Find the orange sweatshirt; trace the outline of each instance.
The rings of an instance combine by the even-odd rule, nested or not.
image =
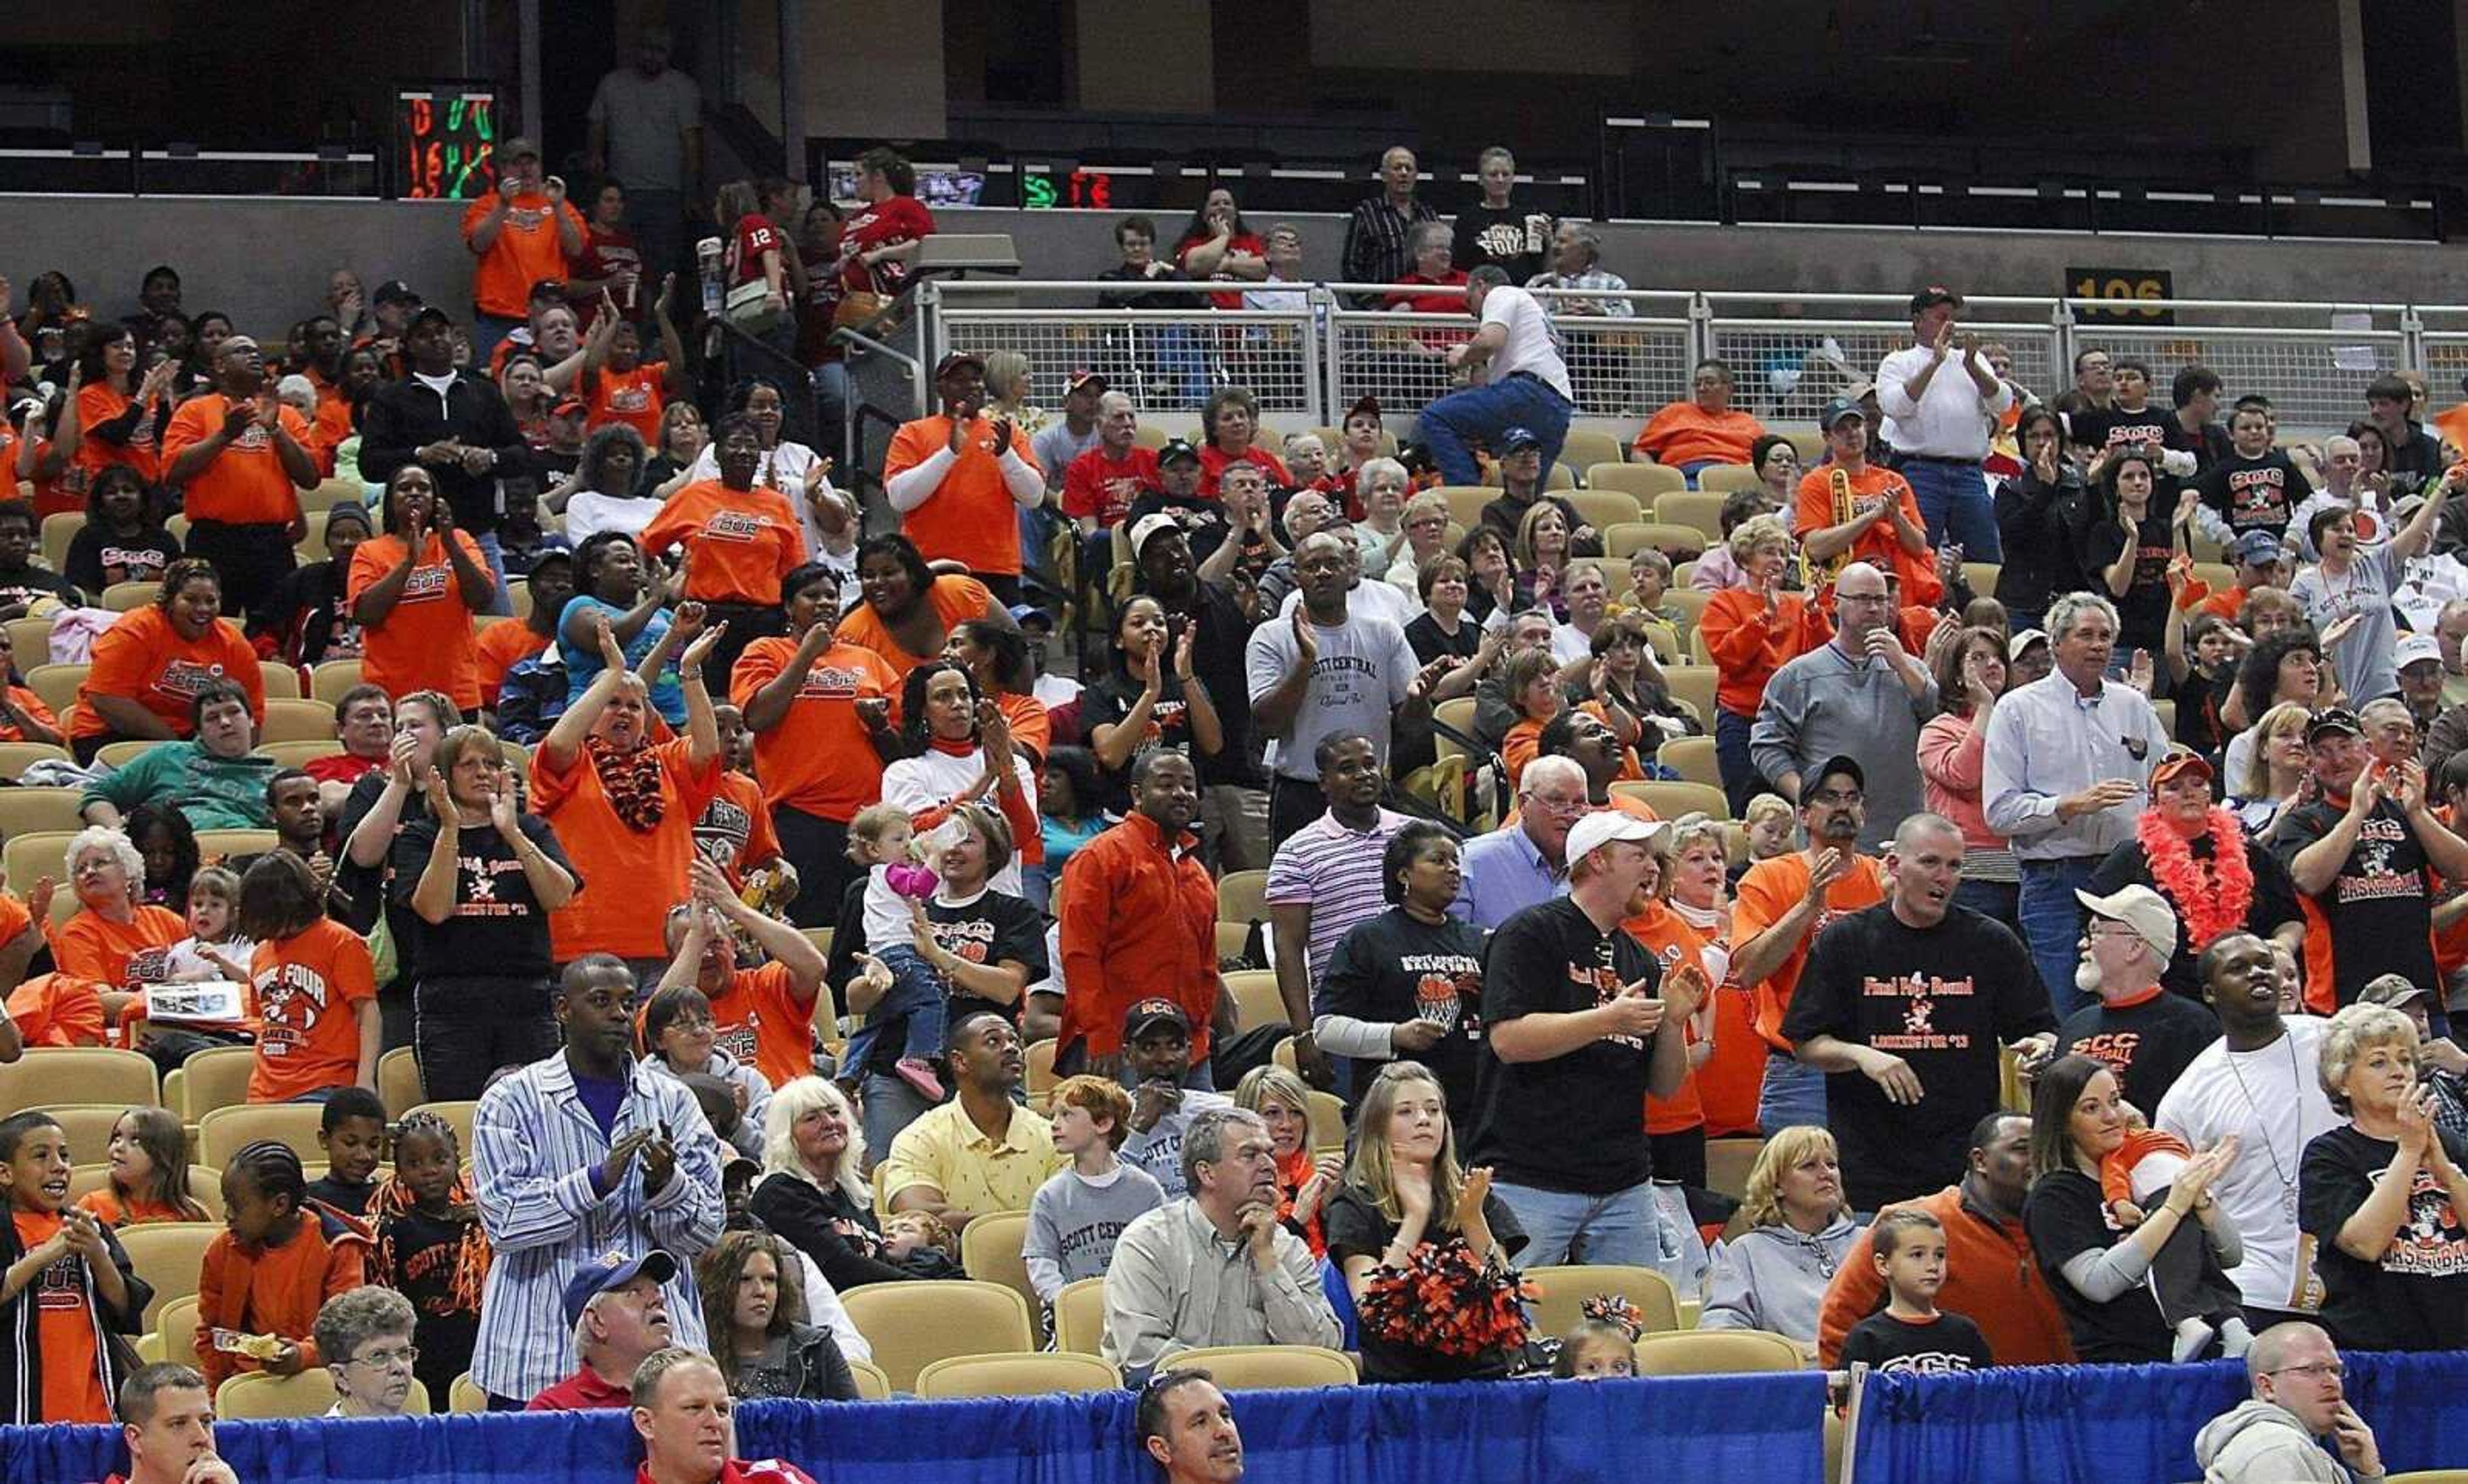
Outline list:
[[[316,1314],[328,1297],[365,1285],[364,1267],[370,1244],[367,1237],[337,1217],[308,1210],[289,1239],[276,1247],[240,1242],[227,1230],[211,1243],[202,1261],[198,1293],[199,1314],[194,1345],[210,1388],[236,1373],[263,1369],[253,1358],[214,1349],[213,1330],[219,1328],[256,1335],[273,1334],[301,1347],[305,1369],[323,1364],[311,1335]]]

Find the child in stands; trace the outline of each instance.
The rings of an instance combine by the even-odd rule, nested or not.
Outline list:
[[[380,1187],[374,1175],[383,1158],[388,1121],[385,1108],[375,1093],[356,1086],[340,1088],[325,1103],[317,1140],[329,1158],[329,1173],[307,1186],[308,1199],[363,1223],[368,1219],[372,1200]]]
[[[1585,1309],[1587,1315],[1562,1339],[1551,1375],[1556,1379],[1596,1380],[1635,1376],[1635,1329],[1627,1315],[1635,1312],[1622,1300],[1589,1300]]]
[[[916,934],[925,922],[924,903],[933,896],[939,879],[931,855],[916,835],[907,811],[891,804],[876,804],[858,811],[849,826],[849,856],[867,872],[863,896],[864,948],[891,973],[891,987],[866,1014],[863,1025],[850,1039],[840,1064],[853,1069],[866,1066],[874,1041],[890,1027],[902,1026],[903,1053],[895,1065],[898,1076],[928,1100],[939,1104],[947,1094],[934,1065],[944,1053],[945,989],[916,949]]]
[[[1052,1091],[1049,1107],[1055,1150],[1072,1159],[1071,1167],[1053,1176],[1033,1197],[1023,1255],[1032,1288],[1048,1307],[1066,1284],[1106,1273],[1118,1237],[1133,1219],[1165,1202],[1163,1190],[1153,1176],[1118,1157],[1129,1133],[1132,1106],[1129,1094],[1113,1081],[1081,1074],[1063,1080]]]
[[[259,1023],[256,1064],[248,1085],[248,1101],[257,1103],[329,1099],[344,1087],[375,1088],[381,1032],[373,961],[364,939],[325,915],[325,891],[303,858],[279,849],[254,862],[240,883],[240,928],[256,942],[250,966],[250,1009]]]
[[[1977,1325],[1964,1315],[1939,1312],[1934,1301],[1944,1280],[1948,1244],[1943,1223],[1926,1211],[1907,1208],[1885,1212],[1872,1228],[1873,1262],[1887,1290],[1887,1307],[1856,1324],[1846,1336],[1839,1357],[1844,1369],[1861,1362],[1880,1371],[1905,1371],[1932,1374],[1986,1368],[1994,1363],[1989,1346]]]
[[[191,984],[219,980],[244,984],[255,945],[238,931],[240,878],[227,868],[202,866],[191,879],[185,909],[191,935],[171,947],[170,980]]]
[[[113,1351],[141,1331],[143,1311],[152,1296],[107,1226],[83,1209],[66,1209],[71,1161],[65,1131],[48,1114],[30,1110],[0,1121],[0,1181],[5,1181],[11,1220],[0,1227],[0,1422],[22,1425],[46,1422],[103,1423],[112,1419],[112,1400],[123,1375]]]
[[[2242,1357],[2254,1337],[2243,1315],[2241,1293],[2222,1270],[2200,1223],[2187,1223],[2173,1234],[2151,1264],[2150,1286],[2162,1314],[2177,1335],[2171,1352],[2178,1362],[2199,1358],[2216,1336],[2226,1358]],[[2189,1145],[2176,1134],[2150,1129],[2142,1114],[2129,1103],[2119,1105],[2128,1128],[2120,1144],[2101,1160],[2101,1186],[2110,1220],[2120,1231],[2139,1228],[2155,1202],[2164,1202],[2176,1177],[2193,1154]]]
[[[297,1153],[280,1142],[264,1139],[245,1146],[228,1163],[221,1180],[226,1230],[209,1244],[201,1267],[194,1346],[209,1385],[217,1387],[233,1374],[259,1370],[288,1377],[322,1363],[312,1337],[315,1317],[326,1299],[364,1284],[369,1239],[342,1217],[308,1205],[305,1174]]]
[[[482,1295],[492,1252],[461,1171],[458,1139],[452,1127],[436,1114],[423,1111],[407,1115],[396,1136],[396,1174],[379,1187],[372,1211],[376,1233],[373,1280],[404,1293],[417,1313],[415,1375],[427,1387],[433,1403],[447,1396],[454,1378],[469,1369],[477,1334]]]
[[[206,1208],[191,1195],[185,1130],[178,1116],[159,1107],[128,1108],[114,1124],[107,1142],[108,1184],[80,1198],[76,1205],[111,1228],[163,1221],[200,1221],[212,1220]]]

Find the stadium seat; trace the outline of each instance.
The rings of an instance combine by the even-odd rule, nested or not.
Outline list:
[[[58,1124],[67,1140],[72,1164],[106,1160],[110,1130],[127,1109],[127,1105],[116,1103],[54,1103],[34,1107],[49,1115]],[[11,1106],[11,1110],[21,1110],[17,1106]]]
[[[1726,495],[1741,490],[1755,489],[1763,483],[1755,468],[1748,465],[1720,464],[1707,467],[1698,471],[1698,488],[1702,491]]]
[[[1809,430],[1795,430],[1784,434],[1794,445],[1803,468],[1813,468],[1827,455],[1822,433]]]
[[[1611,784],[1612,792],[1646,803],[1662,819],[1675,819],[1691,812],[1701,812],[1717,819],[1728,819],[1730,815],[1726,796],[1719,787],[1691,782],[1624,781]]]
[[[1228,923],[1220,921],[1216,925],[1217,953],[1220,961],[1235,958],[1244,958],[1247,953],[1251,925],[1246,923]]]
[[[361,682],[361,662],[357,659],[335,659],[322,662],[311,668],[309,695],[314,698],[338,705],[343,695]]]
[[[1565,495],[1575,507],[1582,522],[1603,532],[1614,525],[1634,522],[1644,518],[1642,503],[1629,491],[1612,489],[1576,491]]]
[[[73,761],[65,748],[50,743],[32,742],[0,742],[0,777],[13,782],[21,777],[29,766],[38,762],[68,762]]]
[[[1666,492],[1657,498],[1653,508],[1653,518],[1659,522],[1692,527],[1702,534],[1707,546],[1724,538],[1720,521],[1720,512],[1725,496],[1711,491],[1680,490]]]
[[[1701,722],[1710,735],[1715,719],[1719,671],[1713,666],[1686,665],[1666,667],[1663,673],[1667,689],[1672,698],[1685,702],[1695,709]]]
[[[266,713],[259,740],[263,742],[332,742],[336,737],[336,716],[333,704],[323,699],[269,697],[266,703]]]
[[[79,809],[80,790],[68,788],[22,787],[0,789],[0,840],[30,833],[74,833],[83,827]],[[60,751],[39,743],[6,743],[6,747]],[[24,759],[22,754],[11,760],[21,771]],[[28,881],[20,883],[21,889],[33,885]]]
[[[68,554],[76,535],[87,522],[87,514],[82,511],[62,511],[44,516],[39,534],[39,543],[44,562],[55,573],[66,572]]]
[[[1706,1155],[1708,1189],[1736,1199],[1744,1198],[1748,1174],[1765,1143],[1764,1138],[1751,1135],[1709,1139],[1706,1143]]]
[[[38,1047],[26,1050],[17,1062],[0,1066],[0,1109],[16,1109],[44,1105],[157,1106],[160,1101],[154,1064],[140,1053],[103,1047]],[[10,880],[31,882],[31,878],[19,877],[11,870]],[[55,852],[51,870],[57,874],[60,865]]]
[[[1263,922],[1268,917],[1265,897],[1268,873],[1264,870],[1227,872],[1218,881],[1218,921],[1223,922]]]
[[[1175,1366],[1207,1369],[1221,1390],[1299,1389],[1356,1384],[1360,1379],[1354,1360],[1341,1351],[1315,1346],[1268,1344],[1204,1347],[1177,1353],[1172,1358]]]
[[[930,1399],[1098,1393],[1119,1390],[1123,1381],[1113,1368],[1095,1357],[1064,1352],[951,1357],[930,1362],[919,1372],[915,1392],[920,1398]]]
[[[1543,488],[1549,492],[1565,494],[1574,492],[1579,487],[1580,482],[1571,462],[1565,455],[1553,463],[1543,482]],[[1484,487],[1497,491],[1503,487],[1501,473],[1495,463],[1484,473],[1482,483]]]
[[[1695,632],[1702,619],[1702,612],[1711,600],[1712,594],[1681,585],[1667,586],[1663,605],[1675,614],[1674,622],[1683,637]]]
[[[1657,761],[1686,781],[1720,788],[1721,781],[1714,739],[1710,735],[1674,739],[1663,742],[1656,755]]]
[[[1056,1347],[1060,1351],[1095,1356],[1100,1355],[1105,1321],[1103,1277],[1071,1282],[1058,1292],[1052,1309]]]
[[[1233,997],[1238,1013],[1238,1027],[1245,1031],[1287,1022],[1287,1013],[1278,987],[1276,974],[1271,970],[1245,970],[1222,974],[1223,990]]]
[[[220,1171],[200,1165],[192,1165],[188,1167],[189,1193],[206,1211],[211,1220],[219,1221],[225,1214],[220,1193]],[[70,1186],[70,1198],[73,1202],[88,1194],[108,1188],[110,1168],[106,1163],[81,1163],[73,1168]]]
[[[1037,1320],[1040,1302],[1028,1275],[1022,1251],[1029,1228],[1029,1214],[1024,1211],[985,1213],[974,1218],[961,1233],[961,1260],[964,1270],[971,1279],[1001,1285],[1019,1294],[1029,1310],[1033,1332],[1039,1328]]]
[[[1601,463],[1588,468],[1586,482],[1589,489],[1623,491],[1635,498],[1641,507],[1649,507],[1664,492],[1686,489],[1685,477],[1679,469],[1656,464],[1623,463]]]
[[[1784,1336],[1754,1330],[1716,1330],[1645,1334],[1635,1343],[1637,1374],[1645,1376],[1679,1376],[1795,1371],[1805,1369],[1808,1363],[1798,1345]]]
[[[256,1064],[255,1047],[247,1045],[207,1047],[190,1054],[180,1065],[179,1106],[174,1109],[185,1123],[195,1127],[210,1110],[246,1104],[248,1084]]]
[[[326,559],[325,534],[328,518],[327,510],[304,511],[304,532],[293,547],[299,563],[308,564]]]
[[[155,1292],[143,1316],[144,1327],[152,1329],[162,1309],[175,1299],[194,1297],[197,1292],[205,1250],[225,1228],[220,1222],[158,1222],[122,1228],[115,1234],[130,1259],[132,1268]]]
[[[101,606],[114,611],[125,612],[151,605],[159,599],[162,585],[158,581],[113,582],[100,596]]]
[[[229,1377],[216,1391],[214,1401],[218,1417],[233,1420],[303,1419],[323,1416],[338,1400],[331,1371],[323,1365],[286,1377],[277,1377],[262,1372],[245,1372]],[[418,1394],[421,1389],[416,1380],[412,1389]],[[423,1395],[419,1411],[425,1413]]]
[[[21,674],[51,661],[50,638],[56,620],[50,615],[11,620],[5,624],[16,667]]]
[[[65,853],[75,834],[70,831],[35,832],[8,836],[0,848],[0,873],[11,888],[20,892],[31,891],[39,879],[49,876],[59,887],[54,894],[48,919],[54,926],[64,924],[81,907],[74,891],[66,885]],[[5,1070],[0,1070],[0,1088],[5,1088]],[[0,1107],[9,1106],[0,1099]]]
[[[199,1319],[200,1306],[193,1291],[161,1306],[159,1313],[149,1322],[153,1337],[161,1346],[155,1358],[198,1368],[198,1357],[195,1347],[195,1330]],[[193,1276],[190,1287],[194,1290],[195,1284]]]
[[[280,838],[273,830],[237,829],[210,829],[197,831],[196,835],[201,856],[205,861],[229,860],[264,855],[280,847]]]
[[[1643,547],[1651,546],[1662,551],[1678,566],[1702,555],[1707,544],[1706,535],[1692,526],[1652,521],[1634,521],[1614,526],[1603,532],[1606,555],[1614,559],[1623,560]]]
[[[103,770],[115,770],[128,765],[141,756],[162,743],[154,740],[123,740],[103,744],[95,753],[95,763]]]
[[[1589,472],[1594,466],[1602,464],[1620,465],[1626,463],[1627,451],[1621,441],[1611,433],[1594,428],[1572,426],[1567,429],[1555,466]],[[1584,483],[1590,485],[1589,476]]]
[[[1314,1088],[1306,1088],[1309,1105],[1307,1111],[1310,1121],[1315,1153],[1344,1153],[1347,1134],[1343,1102],[1337,1095]]]
[[[894,1389],[886,1373],[879,1366],[869,1361],[851,1358],[847,1360],[861,1401],[886,1401],[892,1398]]]
[[[897,1390],[913,1390],[918,1373],[930,1361],[952,1356],[1033,1351],[1034,1332],[1027,1304],[1015,1290],[999,1284],[968,1280],[875,1283],[849,1290],[841,1298],[851,1319],[874,1346],[874,1359]]]
[[[1484,487],[1440,486],[1436,491],[1448,504],[1451,519],[1470,531],[1480,525],[1482,509],[1500,494],[1497,489]]]
[[[449,1101],[421,1103],[406,1110],[405,1117],[413,1113],[425,1112],[442,1118],[454,1131],[462,1156],[468,1160],[472,1147],[474,1119],[476,1111],[476,1101]]]
[[[1967,560],[1962,563],[1965,581],[1976,597],[1994,597],[2001,569],[1999,563]]]
[[[301,682],[298,668],[273,661],[261,661],[260,666],[262,681],[264,693],[269,699],[278,697],[297,699],[302,697]]]
[[[1055,1071],[1056,1040],[1052,1038],[1045,1038],[1030,1043],[1024,1053],[1026,1067],[1024,1084],[1030,1106],[1041,1111],[1046,1108],[1048,1096],[1060,1079]]]
[[[25,683],[65,725],[70,712],[76,704],[89,667],[83,663],[59,664],[20,661],[19,666]]]
[[[325,1155],[317,1141],[322,1110],[316,1104],[286,1104],[224,1107],[207,1113],[199,1120],[197,1137],[197,1161],[218,1169],[227,1167],[232,1156],[248,1144],[262,1140],[278,1140],[292,1149],[304,1162],[325,1163]]]
[[[1661,1273],[1649,1267],[1611,1265],[1570,1265],[1529,1267],[1524,1276],[1541,1295],[1530,1303],[1535,1334],[1557,1336],[1565,1335],[1578,1322],[1585,1300],[1605,1293],[1622,1296],[1641,1313],[1645,1332],[1667,1332],[1679,1329],[1678,1300],[1671,1282]]]
[[[378,1095],[391,1116],[398,1119],[422,1101],[423,1094],[415,1053],[411,1047],[400,1047],[381,1054],[377,1068]]]
[[[324,512],[345,502],[366,503],[368,496],[368,487],[357,480],[336,477],[324,480],[312,490],[301,493],[298,498],[304,512]]]
[[[471,1414],[483,1413],[489,1410],[489,1399],[486,1391],[471,1381],[469,1373],[456,1375],[449,1386],[449,1411],[453,1413]]]

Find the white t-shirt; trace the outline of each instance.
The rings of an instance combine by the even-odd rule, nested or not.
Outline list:
[[[1389,583],[1366,580],[1349,590],[1347,600],[1349,614],[1361,614],[1384,618],[1398,625],[1401,629],[1421,611],[1419,602],[1410,598]],[[1289,621],[1303,598],[1298,587],[1287,593],[1280,605],[1278,618]]]
[[[594,491],[583,491],[570,497],[564,517],[564,534],[576,549],[593,535],[612,531],[636,538],[664,503],[655,499],[613,496]]]
[[[1534,295],[1521,288],[1501,285],[1487,291],[1479,320],[1484,326],[1499,325],[1507,331],[1504,347],[1490,359],[1488,380],[1495,385],[1519,372],[1534,375],[1573,402],[1573,392],[1554,327]]]
[[[971,787],[986,769],[982,748],[962,756],[930,749],[917,756],[888,764],[882,774],[881,801],[917,814],[940,806]],[[992,889],[1016,896],[1022,895],[1019,858],[1016,850],[1008,863],[988,881]],[[1015,751],[1014,765],[1030,814],[1037,810],[1037,776],[1023,755]],[[998,803],[990,793],[980,800],[990,808],[998,808]]]
[[[1358,732],[1370,740],[1383,767],[1388,757],[1394,713],[1403,705],[1417,672],[1417,661],[1398,623],[1350,606],[1345,624],[1332,628],[1314,625],[1318,647],[1304,697],[1285,738],[1276,741],[1270,764],[1280,775],[1307,782],[1316,778],[1315,749],[1321,737],[1337,732]],[[1254,705],[1280,685],[1299,655],[1291,623],[1282,617],[1258,626],[1245,645],[1247,693]]]
[[[1591,656],[1591,638],[1568,622],[1555,625],[1551,638],[1551,654],[1557,664],[1564,666]]]
[[[2313,1269],[2313,1238],[2299,1233],[2293,1204],[2303,1151],[2311,1140],[2342,1125],[2320,1087],[2318,1062],[2328,1023],[2319,1018],[2292,1016],[2284,1018],[2287,1035],[2253,1052],[2230,1054],[2224,1038],[2200,1053],[2171,1087],[2149,1121],[2155,1129],[2176,1134],[2199,1153],[2233,1133],[2240,1140],[2236,1162],[2212,1188],[2242,1238],[2246,1260],[2228,1273],[2249,1304],[2273,1310],[2312,1312],[2319,1309],[2322,1290]]]

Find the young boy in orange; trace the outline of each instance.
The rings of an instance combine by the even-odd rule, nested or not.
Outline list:
[[[112,1336],[136,1336],[153,1290],[134,1275],[130,1261],[107,1227],[86,1211],[67,1208],[71,1160],[66,1134],[47,1113],[30,1110],[0,1121],[0,1181],[5,1183],[11,1220],[0,1229],[0,1423],[107,1423],[122,1376]]]
[[[305,1174],[297,1154],[284,1144],[266,1139],[245,1146],[230,1159],[220,1183],[227,1229],[208,1245],[201,1267],[194,1346],[210,1386],[217,1386],[233,1374],[259,1370],[286,1377],[322,1363],[313,1339],[314,1317],[327,1298],[362,1286],[370,1240],[338,1216],[307,1205]]]

